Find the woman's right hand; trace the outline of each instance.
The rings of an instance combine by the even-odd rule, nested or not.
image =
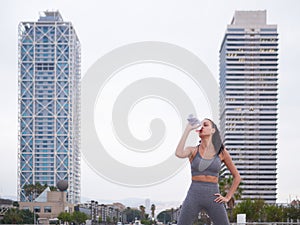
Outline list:
[[[191,125],[189,122],[186,127],[187,132],[188,131],[191,131],[196,129],[200,127],[201,125],[202,124],[197,124]]]

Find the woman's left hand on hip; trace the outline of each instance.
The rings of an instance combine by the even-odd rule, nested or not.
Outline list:
[[[228,199],[227,198],[222,196],[220,193],[215,193],[217,194],[213,194],[218,197],[214,200],[214,201],[218,203],[226,203],[230,200]]]

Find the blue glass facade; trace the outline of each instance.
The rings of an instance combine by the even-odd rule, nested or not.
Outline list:
[[[69,202],[76,203],[80,201],[80,134],[79,130],[80,116],[80,44],[74,29],[71,23],[63,21],[59,12],[45,12],[37,22],[22,22],[19,26],[19,135],[19,154],[18,193],[21,201],[29,201],[28,197],[25,196],[23,188],[25,184],[34,184],[38,182],[50,186],[55,186],[59,180],[68,180],[69,186],[67,196]]]

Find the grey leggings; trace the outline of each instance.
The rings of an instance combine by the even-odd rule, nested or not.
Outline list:
[[[219,192],[218,184],[205,182],[192,181],[192,183],[187,194],[186,198],[183,203],[180,213],[177,225],[192,225],[192,223],[197,217],[200,211],[203,209],[205,210],[212,221],[214,225],[229,225],[229,223],[227,215],[224,204],[213,202],[216,197],[214,194]]]

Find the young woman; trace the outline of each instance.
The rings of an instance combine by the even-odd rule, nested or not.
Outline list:
[[[219,131],[214,122],[209,119],[204,119],[201,124],[193,125],[188,124],[176,149],[176,156],[180,158],[189,158],[191,164],[192,182],[181,209],[177,225],[191,225],[201,210],[204,209],[215,225],[229,225],[228,219],[224,204],[230,200],[239,185],[241,178],[228,152],[222,143]],[[222,196],[219,192],[218,182],[219,170],[220,172],[222,162],[225,164],[233,176],[234,179],[231,187],[226,196]],[[201,140],[199,145],[194,147],[185,147],[186,139],[191,131],[197,129],[198,127],[199,136]]]

